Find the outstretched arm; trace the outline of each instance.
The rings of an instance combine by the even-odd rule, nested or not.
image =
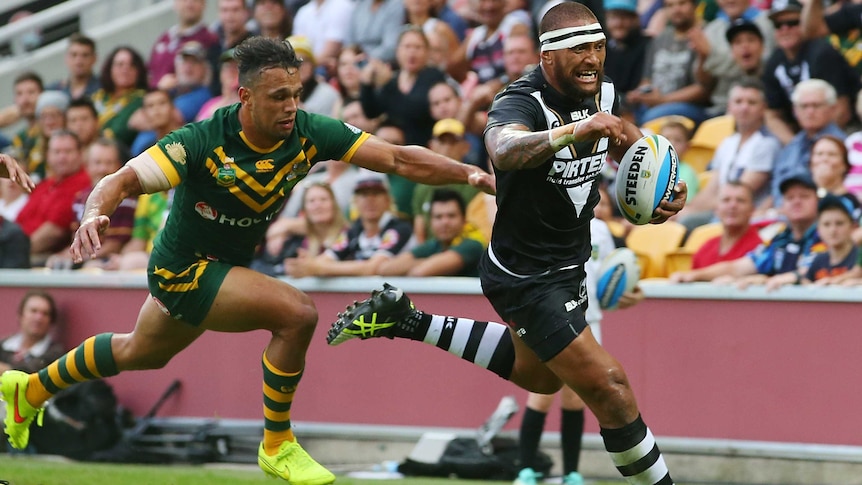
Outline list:
[[[6,154],[0,154],[0,177],[7,178],[20,185],[29,193],[35,188],[35,185],[26,172],[17,162],[14,158]]]
[[[100,234],[108,228],[110,223],[110,217],[124,198],[139,195],[143,193],[137,173],[127,164],[116,172],[101,179],[88,197],[80,226],[76,232],[70,249],[74,263],[83,262],[84,258],[95,258],[97,252],[101,247]]]
[[[359,147],[349,162],[355,165],[379,172],[397,174],[415,182],[431,185],[460,184],[469,184],[485,192],[493,194],[495,190],[495,181],[493,176],[474,166],[465,164],[436,153],[424,147],[415,145],[405,146],[394,145],[372,135],[368,140]]]

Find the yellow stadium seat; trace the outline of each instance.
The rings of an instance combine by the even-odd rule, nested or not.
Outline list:
[[[698,172],[698,181],[700,190],[703,190],[708,185],[715,173],[715,170],[706,170],[708,171]]]
[[[682,248],[680,248],[666,255],[666,271],[667,275],[679,271],[686,271],[691,269],[694,255],[706,241],[722,234],[723,228],[720,223],[710,223],[697,227],[691,231]]]
[[[715,150],[723,140],[734,133],[735,127],[735,122],[732,116],[728,115],[724,115],[703,121],[695,131],[691,141],[691,145]]]
[[[694,146],[689,146],[685,153],[681,156],[681,160],[686,163],[699,174],[706,171],[714,155],[714,149],[706,147]]]
[[[695,129],[695,122],[689,118],[679,115],[667,115],[648,121],[641,126],[641,129],[652,134],[657,134],[666,122],[675,121],[681,123],[691,132]]]
[[[667,276],[667,272],[665,262],[667,254],[671,253],[679,249],[686,232],[685,226],[675,221],[667,221],[662,224],[648,224],[634,227],[630,232],[626,240],[626,245],[640,257],[645,257],[649,261],[646,267],[642,267],[642,278],[658,278]]]

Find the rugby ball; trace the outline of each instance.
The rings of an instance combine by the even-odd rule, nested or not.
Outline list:
[[[649,223],[653,218],[653,213],[662,200],[673,200],[674,188],[678,181],[679,158],[677,152],[666,138],[660,135],[648,135],[639,139],[627,150],[619,164],[615,184],[616,197],[621,214],[632,224],[641,225]]]
[[[641,272],[634,252],[627,248],[618,248],[613,251],[603,260],[598,274],[597,289],[597,296],[600,308],[606,310],[611,310],[616,308],[622,295],[633,290],[639,281]]]

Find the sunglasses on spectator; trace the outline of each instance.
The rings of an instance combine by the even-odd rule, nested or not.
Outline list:
[[[773,21],[774,28],[777,30],[781,29],[783,27],[796,27],[800,25],[800,19],[790,19],[792,20],[777,21]]]

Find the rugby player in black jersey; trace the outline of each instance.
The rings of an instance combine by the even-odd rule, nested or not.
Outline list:
[[[578,2],[565,2],[550,9],[540,23],[541,64],[498,95],[491,107],[484,141],[497,174],[497,211],[491,243],[480,267],[482,290],[507,325],[419,312],[402,291],[387,284],[368,299],[348,307],[333,325],[327,338],[331,346],[353,338],[398,337],[421,341],[441,348],[503,377],[530,391],[549,394],[567,385],[577,392],[598,419],[605,445],[620,473],[632,484],[667,484],[674,483],[652,435],[642,419],[623,367],[595,340],[583,314],[587,303],[584,266],[591,253],[589,222],[599,198],[597,182],[606,154],[619,161],[629,146],[643,135],[636,126],[618,117],[618,97],[611,80],[603,78],[606,38],[593,12]],[[660,223],[683,209],[686,196],[685,183],[677,185],[673,201],[663,201],[655,213],[653,223]]]

